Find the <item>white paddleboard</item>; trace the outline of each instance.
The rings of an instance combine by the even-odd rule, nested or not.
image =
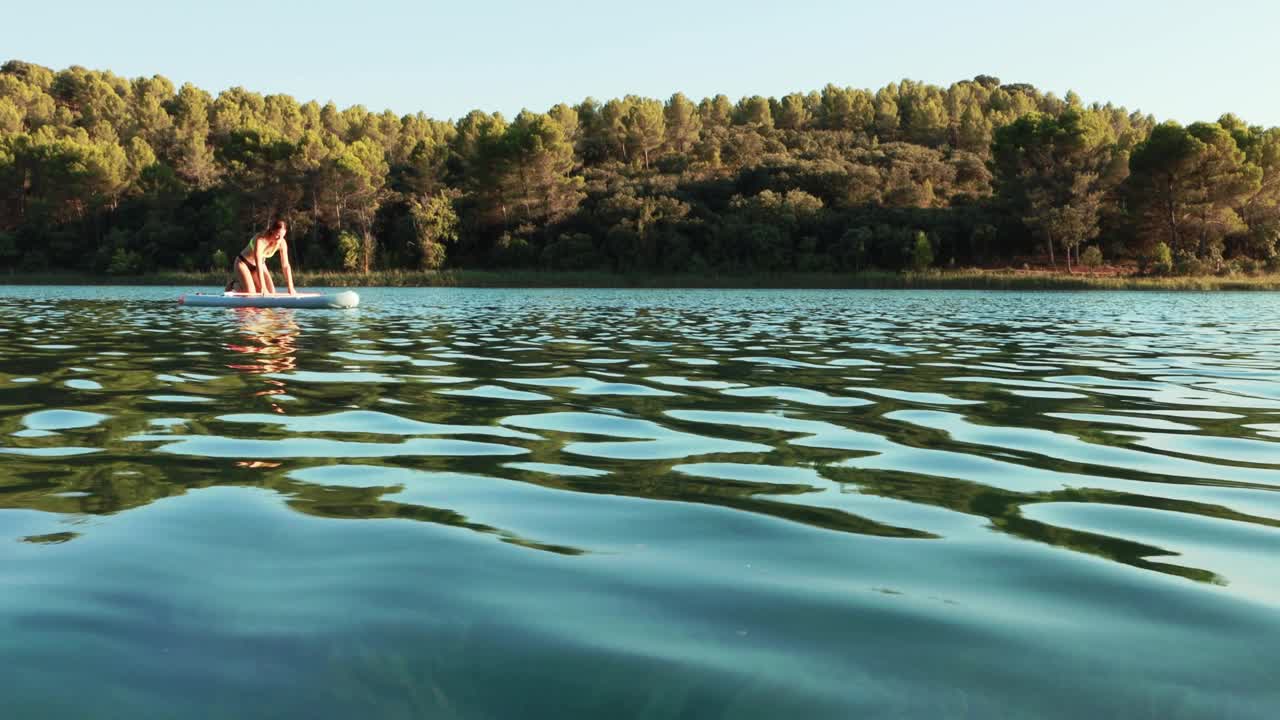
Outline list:
[[[179,305],[206,307],[267,307],[290,308],[355,308],[360,301],[357,293],[349,291],[334,293],[300,293],[291,295],[286,293],[258,294],[228,292],[219,294],[205,294],[199,293],[182,295],[178,301]]]

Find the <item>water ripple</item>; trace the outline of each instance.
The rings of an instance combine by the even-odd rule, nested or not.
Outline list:
[[[92,716],[178,717],[197,706],[210,717],[279,715],[479,717],[649,715],[656,717],[959,716],[1268,718],[1280,701],[1272,669],[1280,665],[1280,585],[1273,567],[1280,536],[1280,300],[1269,294],[496,291],[367,289],[358,312],[179,308],[167,288],[0,288],[0,582],[1,645],[12,669],[0,688],[19,715]]]

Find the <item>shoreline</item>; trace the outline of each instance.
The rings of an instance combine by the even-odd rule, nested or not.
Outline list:
[[[311,287],[412,287],[714,289],[890,289],[1025,290],[1280,291],[1280,274],[1253,276],[1194,276],[1156,277],[1104,275],[1042,271],[969,270],[914,273],[868,272],[852,273],[823,273],[807,272],[732,274],[619,274],[595,271],[489,271],[471,270],[415,271],[392,270],[363,273],[333,272],[295,273],[295,285]],[[226,273],[198,273],[170,272],[120,276],[54,272],[50,273],[0,273],[0,285],[50,285],[217,286],[225,283]]]

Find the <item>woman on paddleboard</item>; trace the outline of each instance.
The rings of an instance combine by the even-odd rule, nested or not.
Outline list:
[[[234,259],[232,269],[232,278],[226,289],[230,291],[255,294],[276,293],[272,277],[265,264],[267,259],[279,254],[282,271],[290,295],[296,294],[289,260],[286,240],[287,226],[283,220],[275,220],[266,231],[253,237]]]

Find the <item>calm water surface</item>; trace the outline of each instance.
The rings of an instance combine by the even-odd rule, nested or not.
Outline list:
[[[358,311],[180,309],[172,288],[0,288],[0,693],[8,718],[411,718],[612,717],[677,718],[1019,717],[1275,718],[1280,706],[1280,296],[1270,294],[364,290]]]

